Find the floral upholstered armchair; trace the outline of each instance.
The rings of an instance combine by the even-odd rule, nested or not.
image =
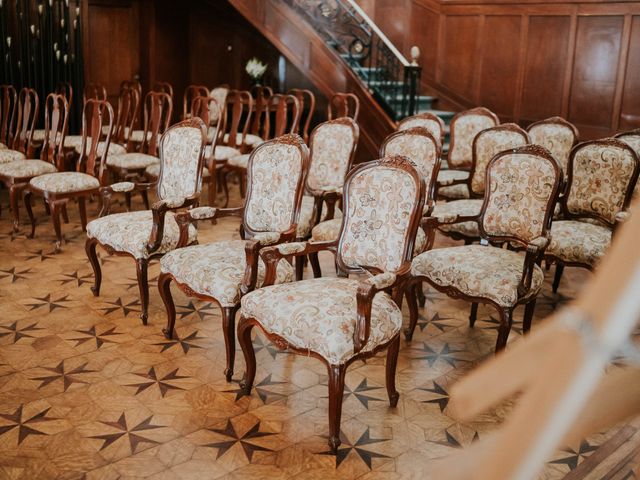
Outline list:
[[[158,181],[153,183],[120,182],[100,189],[103,205],[100,217],[87,225],[86,253],[93,268],[95,279],[92,289],[94,296],[99,296],[102,275],[100,264],[97,257],[96,248],[100,244],[108,253],[133,257],[136,263],[137,280],[141,299],[141,318],[143,325],[147,323],[149,298],[147,274],[149,260],[163,255],[177,247],[180,234],[173,211],[178,209],[196,206],[200,195],[204,144],[206,139],[206,127],[200,118],[193,118],[172,126],[161,136],[159,148],[161,169]],[[150,210],[110,214],[111,197],[115,193],[128,193],[156,188],[158,200]],[[189,227],[184,244],[196,242],[197,234],[196,227]]]
[[[486,129],[477,134],[473,142],[471,169],[463,186],[470,195],[469,199],[452,200],[435,206],[432,215],[438,219],[438,229],[445,235],[457,240],[462,240],[467,244],[479,240],[480,236],[477,220],[482,207],[485,190],[485,179],[487,166],[492,158],[498,153],[502,151],[526,145],[530,142],[526,132],[515,124],[509,123]]]
[[[500,316],[496,351],[504,349],[511,328],[514,308],[525,303],[524,331],[529,331],[535,306],[536,297],[543,283],[543,272],[539,265],[545,250],[549,243],[549,224],[561,182],[561,170],[555,158],[542,146],[528,145],[498,153],[489,163],[486,176],[488,183],[478,220],[480,235],[489,245],[469,245],[429,250],[413,258],[411,273],[413,278],[410,282],[426,281],[437,290],[455,298],[462,298],[472,302],[470,325],[474,326],[478,303],[490,304],[496,308]],[[417,306],[409,295],[410,324],[406,336],[411,337],[417,321]],[[427,217],[423,223],[431,242],[438,220],[434,217]],[[489,244],[509,242],[527,249],[524,257],[518,252]]]
[[[444,145],[445,135],[445,125],[443,119],[434,114],[429,112],[424,112],[405,118],[398,122],[397,131],[402,131],[417,127],[422,127],[426,129],[440,142],[440,146]]]
[[[592,270],[609,247],[615,228],[630,216],[627,211],[638,176],[639,168],[638,156],[630,146],[620,140],[614,139],[605,139],[578,144],[572,151],[569,159],[567,187],[564,195],[560,198],[563,220],[553,222],[551,229],[551,243],[546,252],[545,259],[556,264],[553,291],[557,291],[565,265],[578,266]]]
[[[636,129],[629,131],[620,133],[615,136],[615,138],[624,142],[632,148],[633,148],[637,155],[640,159],[640,129]],[[640,183],[637,181],[634,190],[633,197],[636,198],[640,195]]]
[[[176,249],[163,257],[158,285],[167,313],[167,327],[163,331],[168,338],[173,338],[176,313],[170,287],[172,280],[188,295],[218,304],[222,310],[227,362],[225,373],[227,381],[232,380],[235,357],[235,314],[239,306],[241,296],[261,285],[264,277],[264,265],[259,259],[259,250],[265,246],[295,240],[296,227],[308,165],[308,150],[298,135],[286,135],[262,144],[251,154],[248,166],[248,189],[244,207],[219,209],[208,207],[196,208],[178,215],[177,219],[181,230],[179,248],[188,244],[188,231],[194,221],[232,216],[242,217],[241,235],[244,239],[224,241]],[[285,261],[277,271],[277,281],[283,283],[294,279],[293,267]]]
[[[472,161],[473,143],[477,133],[500,124],[498,117],[491,111],[482,107],[460,112],[455,115],[450,124],[450,146],[447,158],[448,168],[441,170],[438,179],[438,195],[448,199],[459,199],[469,198],[469,191],[465,184],[468,180]]]
[[[574,125],[560,117],[553,117],[530,124],[527,130],[531,143],[547,148],[556,159],[564,172],[566,172],[570,153],[575,144],[578,142],[579,136],[578,130]]]
[[[50,210],[56,236],[56,251],[60,250],[63,239],[61,227],[60,216],[66,214],[66,206],[69,200],[75,198],[78,202],[82,227],[84,232],[87,224],[85,200],[89,197],[98,193],[100,186],[104,184],[106,179],[106,169],[104,165],[104,159],[110,150],[110,134],[113,122],[113,110],[110,104],[105,100],[88,99],[85,103],[83,111],[82,141],[80,147],[80,153],[77,160],[75,172],[56,172],[42,174],[31,179],[24,193],[24,203],[32,226],[30,238],[35,235],[36,221],[32,211],[31,200],[33,195],[42,196]],[[108,127],[106,138],[101,142],[102,132],[104,126]]]
[[[345,183],[344,198],[345,216],[339,239],[327,242],[299,242],[264,248],[261,253],[267,265],[265,286],[242,297],[238,333],[246,364],[246,372],[241,386],[245,394],[250,394],[256,374],[256,360],[251,337],[252,328],[256,327],[279,348],[298,354],[318,358],[327,365],[329,393],[329,445],[335,452],[340,444],[340,428],[345,376],[348,366],[356,360],[366,358],[383,349],[387,349],[386,377],[389,400],[392,407],[397,405],[399,395],[395,387],[395,374],[403,315],[399,306],[405,277],[410,268],[410,260],[419,220],[422,214],[425,191],[424,181],[408,159],[402,157],[387,157],[383,159],[365,163],[350,172]],[[330,278],[316,278],[283,285],[273,285],[278,266],[287,262],[281,260],[331,249],[336,255],[339,274],[342,278],[350,273],[368,275],[366,279]]]

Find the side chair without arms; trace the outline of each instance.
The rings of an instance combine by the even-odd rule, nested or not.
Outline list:
[[[350,117],[356,122],[358,118],[360,107],[360,102],[358,97],[352,93],[336,93],[331,97],[328,105],[327,106],[327,118],[330,120],[342,117]]]
[[[14,128],[16,117],[18,98],[14,85],[0,85],[0,149],[5,149],[12,145],[13,142]]]
[[[310,90],[304,89],[292,89],[287,92],[287,94],[295,96],[299,101],[301,115],[299,133],[307,145],[309,141],[309,130],[315,109],[316,102],[315,95]]]

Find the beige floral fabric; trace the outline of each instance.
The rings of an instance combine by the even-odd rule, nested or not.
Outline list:
[[[553,208],[550,204],[553,188],[557,181],[557,174],[551,161],[542,158],[535,155],[521,153],[504,155],[492,163],[490,173],[491,184],[486,208],[483,219],[483,228],[489,235],[504,236],[515,236],[527,242],[532,239],[542,235],[545,227],[545,217],[547,210]]]
[[[522,277],[524,259],[523,255],[513,251],[489,246],[470,245],[430,250],[425,252],[413,259],[411,273],[415,276],[425,276],[437,285],[444,287],[452,287],[469,296],[486,298],[504,307],[512,307],[516,305],[518,299],[517,288]],[[543,282],[543,273],[540,267],[535,265],[532,280],[531,288],[527,295],[534,294],[539,291]]]
[[[241,155],[241,153],[238,149],[222,145],[216,145],[215,150],[215,160],[221,161],[230,159],[231,157],[235,157]],[[205,149],[205,157],[210,159],[211,153],[211,146],[207,146]]]
[[[431,177],[436,164],[439,159],[437,153],[437,146],[432,140],[425,136],[417,133],[408,132],[404,132],[385,143],[383,156],[399,155],[409,158],[416,166],[418,171],[428,186],[431,181]]]
[[[306,238],[311,231],[315,217],[315,210],[314,208],[315,200],[313,196],[303,196],[297,227],[297,232],[296,234],[297,238]]]
[[[257,135],[247,133],[244,140],[244,145],[254,148],[260,145],[266,141],[263,138]],[[240,145],[242,142],[242,133],[237,133],[236,136],[236,145]],[[229,141],[229,135],[228,133],[224,135],[223,142],[228,143]]]
[[[408,172],[385,166],[371,169],[365,169],[350,178],[348,202],[349,211],[345,213],[345,226],[339,254],[346,265],[353,267],[365,265],[379,268],[384,271],[396,271],[403,262],[403,251],[410,219],[410,213],[413,209],[418,187]]]
[[[468,216],[479,215],[483,204],[483,199],[467,199],[465,200],[457,200],[435,205],[432,216],[444,221],[460,216]],[[438,228],[444,232],[456,233],[473,238],[478,238],[480,235],[477,221],[467,221],[458,223],[440,225]]]
[[[140,211],[113,214],[93,220],[87,224],[87,237],[96,239],[102,244],[108,245],[117,251],[129,253],[137,259],[150,258],[146,248],[153,226],[152,210]],[[179,229],[173,213],[168,211],[165,217],[164,230],[160,248],[153,253],[164,253],[175,249],[179,239]],[[189,243],[195,241],[197,237],[197,232],[194,226],[189,226]]]
[[[244,221],[249,228],[256,231],[264,231],[283,232],[290,228],[293,222],[293,214],[295,210],[296,196],[296,190],[302,171],[302,159],[298,146],[282,143],[273,143],[259,147],[254,153],[251,167],[250,178],[251,185],[247,187],[252,191],[246,201]]]
[[[468,187],[466,183],[464,184],[460,184],[442,187],[438,188],[437,194],[438,198],[444,198],[449,200],[468,199],[470,196]]]
[[[79,172],[56,172],[42,175],[34,178],[30,181],[30,185],[41,190],[56,193],[70,193],[94,188],[97,189],[100,185],[98,179],[90,175]]]
[[[126,153],[126,149],[121,145],[115,143],[110,141],[108,152],[108,157],[114,155],[121,155]],[[105,151],[106,146],[106,142],[102,141],[98,143],[97,154],[99,156],[103,156]],[[81,141],[80,144],[73,146],[73,147],[77,154],[81,154],[82,152],[81,147],[82,149]],[[90,151],[91,141],[89,138],[87,141],[87,151]],[[66,139],[69,137],[65,137],[65,147],[66,145]]]
[[[178,283],[187,285],[194,291],[199,294],[215,298],[224,307],[229,307],[237,305],[240,299],[240,290],[246,267],[245,240],[233,240],[201,245],[196,245],[175,250],[165,255],[161,261],[161,271],[172,275]],[[280,261],[276,271],[276,284],[294,281],[294,274],[293,267],[286,261]],[[264,264],[260,258],[259,262],[257,286],[261,285],[264,279],[265,271]]]
[[[609,145],[597,143],[591,143],[583,146],[576,151],[573,158],[572,172],[573,176],[570,186],[566,204],[570,213],[577,215],[588,213],[594,213],[600,215],[610,222],[614,223],[616,214],[622,210],[627,188],[632,177],[636,161],[633,156],[628,150]]]
[[[410,117],[401,121],[398,126],[398,131],[402,131],[407,130],[413,128],[420,127],[424,128],[429,131],[439,143],[443,135],[441,124],[436,120],[427,118],[415,117]]]
[[[454,182],[461,181],[466,181],[469,177],[470,172],[463,170],[457,170],[448,169],[444,170],[440,170],[438,176],[437,180],[439,185],[446,186],[452,185]]]
[[[0,149],[6,149],[7,147],[5,144],[1,143],[0,144]]]
[[[355,139],[352,128],[349,124],[333,123],[327,122],[317,127],[314,132],[311,145],[310,156],[311,163],[307,179],[307,185],[310,189],[323,191],[341,189],[344,183]]]
[[[488,130],[478,135],[475,146],[476,150],[475,154],[476,161],[474,171],[471,180],[471,189],[476,194],[483,194],[485,189],[485,177],[488,164],[495,155],[502,151],[526,145],[529,140],[519,132],[504,130]]]
[[[169,197],[186,198],[195,194],[202,187],[197,182],[202,140],[202,134],[199,128],[185,126],[168,130],[163,136],[161,145],[162,159],[162,176],[159,187],[159,194],[161,198]]]
[[[158,177],[160,173],[160,165],[159,163],[148,166],[145,170],[145,173],[150,176],[153,177]]]
[[[229,89],[225,87],[215,87],[210,92],[210,97],[214,99],[216,103],[210,103],[209,108],[209,114],[211,122],[216,122],[219,116],[221,107],[225,105],[226,101],[229,91]]]
[[[123,153],[125,154],[113,155],[109,155],[107,159],[107,165],[118,168],[127,169],[142,169],[160,162],[159,158],[154,156],[140,153]]]
[[[552,223],[551,232],[551,242],[545,253],[556,257],[564,262],[574,262],[594,266],[605,253],[611,243],[612,231],[606,227],[589,223],[574,221],[556,221]]]
[[[133,130],[129,138],[130,141],[138,143],[142,143],[144,139],[144,130]],[[152,136],[152,132],[148,130],[147,135],[147,140],[150,140]],[[125,138],[127,137],[128,133],[128,128],[125,128]]]
[[[576,139],[574,132],[569,126],[555,123],[542,123],[529,128],[528,133],[532,144],[540,145],[548,149],[560,165],[564,172],[566,172],[569,156]]]
[[[285,285],[275,285],[254,291],[242,298],[240,314],[245,317],[252,317],[259,321],[267,333],[275,334],[283,338],[293,347],[314,352],[320,355],[333,365],[339,365],[348,361],[354,354],[353,336],[355,329],[357,314],[356,294],[359,283],[356,279],[328,278],[318,278]],[[402,314],[389,295],[380,291],[374,298],[372,308],[370,337],[362,352],[370,351],[394,338],[399,333],[402,323]]]
[[[240,155],[229,158],[227,164],[233,166],[242,168],[246,169],[248,165],[249,157],[250,159],[250,154],[243,154],[241,155]]]
[[[0,149],[0,165],[9,163],[21,160],[25,160],[26,158],[24,154],[18,151],[10,149]]]
[[[19,160],[4,164],[0,164],[0,175],[16,178],[26,178],[33,177],[44,174],[56,172],[56,168],[53,164],[39,160]]]
[[[475,137],[480,131],[496,126],[494,119],[484,115],[470,114],[459,116],[451,125],[452,148],[449,152],[447,160],[450,167],[453,168],[470,167],[472,160],[472,145]]]
[[[617,139],[624,142],[632,148],[633,148],[639,158],[640,158],[640,133],[636,134],[628,134],[622,135]],[[637,198],[640,194],[640,182],[637,182],[634,191],[634,198]]]

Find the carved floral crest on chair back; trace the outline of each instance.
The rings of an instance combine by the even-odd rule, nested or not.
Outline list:
[[[302,186],[306,178],[308,159],[308,149],[300,137],[295,134],[288,134],[262,144],[253,151],[249,159],[247,169],[247,195],[245,203],[244,220],[244,225],[254,232],[276,232],[281,233],[291,229],[297,221],[296,215],[302,195]]]
[[[427,112],[425,113],[421,113],[404,119],[399,122],[397,130],[402,131],[418,127],[426,128],[440,144],[441,146],[444,139],[445,127],[443,120],[439,117],[431,113]]]
[[[319,191],[330,191],[335,190],[342,191],[344,181],[352,162],[359,138],[359,127],[351,118],[343,117],[338,119],[325,122],[319,125],[312,131],[310,143],[310,165],[307,183],[309,189]]]
[[[160,150],[161,170],[158,182],[158,196],[162,199],[182,199],[190,197],[200,191],[201,183],[202,161],[204,146],[206,139],[206,130],[204,122],[198,116],[171,126],[163,135],[160,141]]]
[[[436,167],[439,169],[440,151],[439,144],[433,134],[424,128],[417,127],[411,129],[400,131],[390,135],[384,142],[381,148],[381,156],[402,156],[406,157],[414,163],[419,173],[425,181],[428,186],[434,184],[437,177]]]
[[[365,164],[349,173],[346,181],[344,199],[345,213],[338,248],[338,262],[349,269],[358,270],[363,266],[374,267],[386,272],[395,272],[409,259],[417,229],[418,216],[423,212],[425,183],[408,158],[396,156]]]
[[[609,225],[614,225],[617,214],[628,206],[632,191],[638,178],[638,157],[630,146],[620,140],[612,139],[603,139],[579,144],[572,150],[568,166],[568,185],[566,194],[563,201],[565,213],[570,217],[588,217],[598,219]]]
[[[458,113],[451,121],[451,145],[447,160],[450,168],[470,168],[472,159],[472,148],[474,139],[477,134],[483,130],[499,125],[499,121],[496,115],[487,109],[482,107]]]
[[[528,127],[528,133],[532,144],[541,145],[550,151],[558,161],[563,171],[566,171],[568,161],[571,150],[578,140],[578,131],[572,124],[559,117],[554,117],[537,122]]]
[[[525,244],[538,237],[544,236],[547,230],[562,178],[560,167],[554,156],[546,149],[537,145],[529,145],[498,153],[491,161],[487,169],[486,176],[489,187],[485,195],[480,225],[483,236],[516,239]]]
[[[485,180],[487,167],[492,158],[501,151],[507,150],[523,146],[529,143],[529,139],[527,133],[515,124],[504,124],[484,130],[477,135],[473,142],[473,162],[471,178],[471,192],[477,196],[483,196],[485,189]]]

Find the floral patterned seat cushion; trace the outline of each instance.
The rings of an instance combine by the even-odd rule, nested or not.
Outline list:
[[[1,143],[0,144],[0,149],[6,149],[7,147],[5,144]]]
[[[246,134],[244,144],[254,148],[265,142],[264,141],[263,138],[257,135],[251,134]],[[240,144],[242,141],[242,134],[238,133],[236,136],[236,144]],[[224,137],[224,142],[228,144],[229,136],[228,132]]]
[[[27,178],[50,173],[56,172],[56,168],[53,164],[40,160],[18,160],[16,161],[4,164],[0,164],[0,175],[16,178]]]
[[[308,236],[312,229],[315,218],[314,205],[315,199],[311,196],[305,195],[303,197],[297,227],[297,238],[305,238]],[[340,224],[342,216],[340,209],[336,207],[334,213],[334,218],[338,220],[337,230],[339,233]],[[327,215],[327,209],[323,208],[321,218],[323,222]]]
[[[220,161],[224,160],[228,160],[229,158],[234,157],[241,155],[241,153],[238,149],[222,145],[217,145],[215,148],[215,159]],[[211,155],[211,146],[207,146],[205,149],[205,158],[209,158]]]
[[[140,211],[113,214],[93,220],[87,226],[87,237],[96,239],[102,244],[108,245],[117,251],[129,253],[137,259],[150,257],[146,248],[153,226],[152,210]],[[165,217],[164,232],[160,248],[153,253],[164,253],[172,250],[176,247],[179,237],[179,229],[172,212],[167,212]],[[196,227],[190,226],[189,231],[189,242],[195,241],[197,237]]]
[[[452,200],[469,199],[470,196],[469,191],[467,184],[458,184],[456,185],[443,186],[438,188],[437,193],[438,198],[442,198]]]
[[[20,160],[24,160],[26,158],[24,154],[18,151],[10,149],[0,149],[0,164],[4,164],[9,163]]]
[[[440,170],[438,176],[438,184],[443,186],[452,185],[454,181],[466,181],[469,177],[469,171],[461,170],[447,169],[445,170]]]
[[[161,261],[161,271],[172,275],[176,281],[187,286],[196,293],[214,298],[219,302],[222,307],[230,307],[238,304],[240,297],[240,290],[246,267],[245,240],[232,240],[202,245],[197,245],[175,250],[164,256]],[[276,283],[284,283],[294,281],[294,269],[287,261],[280,261],[276,273]],[[259,263],[257,286],[261,285],[264,279],[265,269],[261,259]]]
[[[487,298],[502,307],[514,307],[518,299],[517,288],[522,276],[524,257],[517,252],[489,246],[469,245],[431,250],[423,253],[413,259],[411,271],[413,276],[423,276],[429,278],[433,283],[442,287],[453,287],[464,294],[475,297]],[[539,291],[543,282],[543,271],[536,265],[534,269],[531,288],[527,296],[535,294]]]
[[[58,193],[71,193],[84,190],[93,189],[97,189],[100,185],[98,179],[90,175],[79,172],[56,172],[37,176],[30,181],[30,185],[43,191]]]
[[[339,234],[342,222],[342,218],[334,218],[334,219],[321,222],[312,229],[311,241],[316,242],[332,241],[337,239]],[[427,241],[426,235],[423,229],[419,226],[414,247],[414,255],[416,255],[423,252],[426,247]]]
[[[142,143],[144,138],[144,130],[133,130],[130,135],[128,140],[134,142],[138,143]],[[151,139],[152,133],[153,132],[148,131],[147,134],[147,140]],[[128,133],[128,128],[125,128],[125,138],[127,137]]]
[[[612,233],[610,229],[603,226],[577,221],[556,221],[552,223],[550,244],[546,251],[547,255],[552,255],[565,262],[573,262],[580,263],[592,266],[596,264],[605,253],[611,243]]]
[[[359,283],[356,279],[328,278],[318,278],[285,285],[275,285],[254,291],[242,298],[240,312],[242,316],[255,318],[268,333],[277,335],[283,338],[293,347],[318,353],[332,365],[345,364],[354,354],[353,334],[355,329],[357,310],[356,294]],[[371,316],[371,331],[369,339],[362,351],[366,352],[393,339],[399,333],[402,323],[402,313],[388,294],[381,292],[374,297]]]
[[[243,155],[239,155],[229,158],[227,164],[233,166],[242,168],[246,169],[247,167],[250,154],[241,154]]]
[[[77,154],[81,154],[82,142],[82,135],[70,135],[65,137],[64,142],[64,146],[68,148],[73,148]],[[109,145],[108,155],[118,155],[126,153],[126,149],[121,145],[116,144],[112,142]],[[100,141],[98,145],[97,152],[98,156],[103,156],[105,147],[105,142]],[[87,140],[87,150],[91,144],[91,140],[89,137]]]
[[[109,155],[106,162],[110,166],[125,169],[142,169],[152,165],[159,164],[159,158],[154,156],[140,153],[125,153],[123,154]]]
[[[473,199],[469,200],[456,200],[436,205],[431,216],[442,218],[452,216],[469,216],[478,215],[482,209],[483,199]],[[440,225],[438,228],[442,231],[456,233],[469,237],[476,238],[480,236],[478,224],[475,220],[457,223]]]

